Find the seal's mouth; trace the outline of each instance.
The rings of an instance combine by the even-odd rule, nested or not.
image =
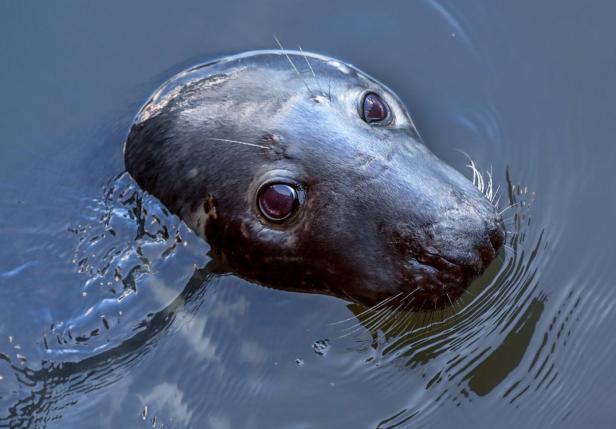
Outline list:
[[[409,260],[406,268],[403,272],[402,283],[406,285],[409,290],[399,298],[408,300],[408,306],[417,310],[434,310],[453,305],[455,301],[463,295],[473,280],[482,274],[492,262],[502,247],[505,239],[504,228],[499,225],[494,231],[487,243],[476,249],[476,255],[470,264],[462,262],[436,254],[425,253]]]

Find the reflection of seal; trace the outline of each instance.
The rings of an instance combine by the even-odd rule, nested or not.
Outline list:
[[[473,277],[482,272],[505,240],[497,210],[468,180],[434,156],[421,142],[405,107],[388,88],[354,68],[322,56],[297,52],[261,51],[230,57],[184,71],[163,85],[143,107],[130,132],[124,149],[127,170],[145,190],[149,191],[211,244],[214,257],[232,272],[268,286],[332,294],[370,305],[390,297],[392,302],[404,299],[414,308],[433,308],[446,305],[461,294]]]

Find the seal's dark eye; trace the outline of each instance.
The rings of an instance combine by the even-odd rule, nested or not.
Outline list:
[[[280,222],[290,217],[296,209],[299,200],[297,191],[294,187],[283,183],[266,184],[259,192],[258,197],[258,206],[261,213],[266,219],[272,222]]]
[[[364,96],[362,104],[362,118],[365,122],[370,123],[380,122],[384,120],[388,117],[388,108],[386,104],[378,94],[374,93],[369,93]]]

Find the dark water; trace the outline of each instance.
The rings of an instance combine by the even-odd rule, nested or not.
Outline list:
[[[543,1],[423,1],[407,2],[129,2],[0,2],[0,131],[0,427],[101,428],[405,428],[409,427],[540,428],[613,427],[616,416],[616,335],[615,193],[616,181],[616,52],[613,2]],[[301,47],[352,63],[392,87],[406,103],[427,145],[446,161],[473,177],[458,149],[468,153],[482,170],[491,171],[501,196],[509,236],[503,255],[451,311],[400,316],[369,312],[336,298],[270,290],[230,276],[216,277],[207,274],[207,246],[151,198],[141,193],[123,173],[122,143],[135,112],[160,82],[189,65],[245,50],[275,48],[273,33],[289,48]]]

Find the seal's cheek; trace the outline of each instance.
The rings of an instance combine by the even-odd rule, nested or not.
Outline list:
[[[243,225],[247,234],[246,239],[250,241],[254,247],[258,249],[261,253],[272,255],[291,255],[297,253],[300,242],[299,232],[297,227],[286,230],[276,229],[271,229],[261,224],[253,222],[245,222]]]
[[[218,220],[217,199],[212,195],[208,195],[207,199],[201,204],[187,214],[183,216],[183,219],[188,226],[196,233],[203,238],[207,238],[207,224]]]

